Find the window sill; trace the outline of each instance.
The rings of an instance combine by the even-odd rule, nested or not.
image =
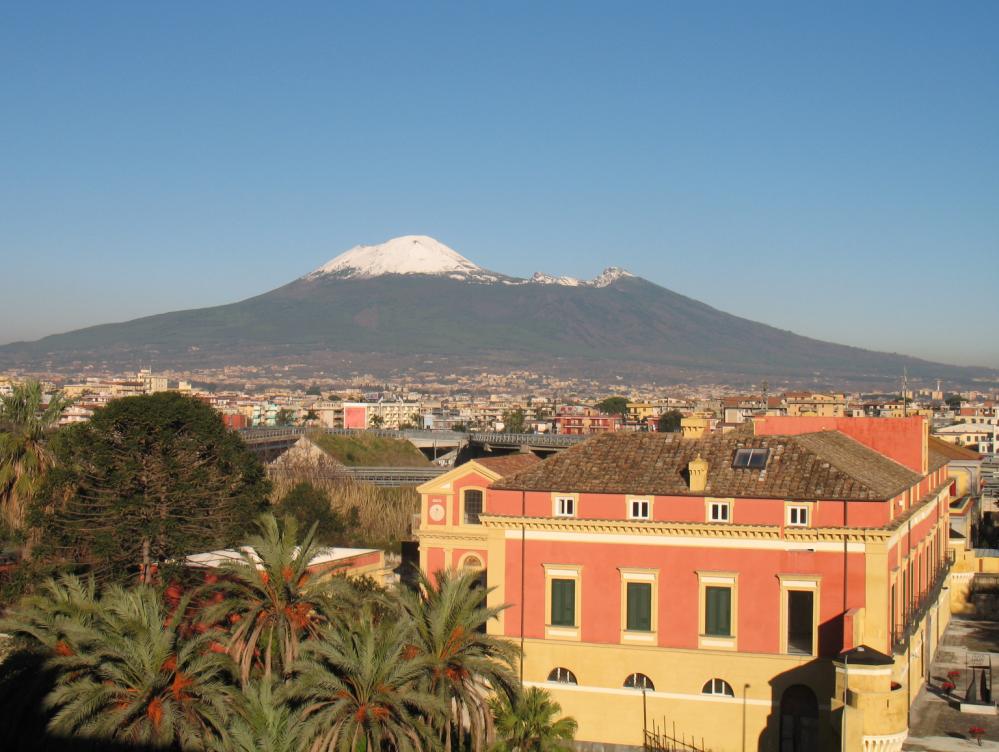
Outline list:
[[[621,643],[628,643],[648,644],[653,645],[657,643],[657,633],[653,631],[622,630],[621,635]]]
[[[570,626],[545,625],[545,639],[577,641],[580,641],[580,627]]]
[[[735,636],[699,635],[698,647],[704,649],[724,650],[733,651],[737,650],[737,642]]]

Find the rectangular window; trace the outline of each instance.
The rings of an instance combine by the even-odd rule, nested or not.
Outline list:
[[[476,490],[466,490],[464,493],[464,524],[479,524],[479,516],[482,512],[483,508],[483,495],[482,491]]]
[[[627,582],[627,613],[626,630],[631,631],[652,631],[652,584],[643,582]]]
[[[576,581],[572,579],[553,579],[551,581],[551,625],[556,626],[565,626],[570,627],[575,626],[575,589]]]
[[[787,648],[789,653],[808,655],[813,654],[813,641],[814,593],[810,591],[801,591],[789,590],[787,594]]]
[[[727,502],[711,502],[709,509],[709,521],[720,522],[728,522],[730,519],[730,504]]]
[[[705,634],[712,636],[731,636],[731,588],[726,587],[706,586],[705,591]]]
[[[630,503],[629,517],[632,519],[650,519],[650,502],[647,500],[631,500]]]
[[[787,524],[791,526],[808,526],[808,506],[789,506],[787,509]]]
[[[575,499],[572,497],[556,497],[555,502],[555,516],[567,517],[571,517],[575,516]]]

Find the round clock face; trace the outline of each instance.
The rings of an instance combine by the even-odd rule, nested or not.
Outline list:
[[[445,509],[443,505],[439,504],[432,504],[429,509],[429,516],[432,521],[439,522],[443,520],[445,516]]]

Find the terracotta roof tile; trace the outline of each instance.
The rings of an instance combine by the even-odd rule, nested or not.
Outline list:
[[[495,456],[473,459],[476,463],[500,475],[501,477],[517,473],[540,462],[537,456],[529,452]]]
[[[550,458],[493,484],[493,488],[514,490],[762,498],[877,500],[889,499],[915,484],[921,476],[839,432],[826,431],[795,436],[749,436],[736,433],[714,434],[698,439],[683,439],[677,434],[639,433],[599,435]],[[688,485],[687,464],[700,454],[710,464],[706,491],[692,494]],[[733,459],[738,448],[766,448],[770,450],[764,469],[732,468]]]
[[[930,452],[940,454],[948,460],[965,460],[967,461],[983,459],[980,454],[969,449],[957,445],[934,436],[929,436],[929,446]]]

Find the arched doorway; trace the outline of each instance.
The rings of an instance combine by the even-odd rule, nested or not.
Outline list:
[[[819,749],[819,718],[817,697],[813,691],[805,685],[798,684],[787,687],[782,696],[780,706],[780,752],[809,752]]]

